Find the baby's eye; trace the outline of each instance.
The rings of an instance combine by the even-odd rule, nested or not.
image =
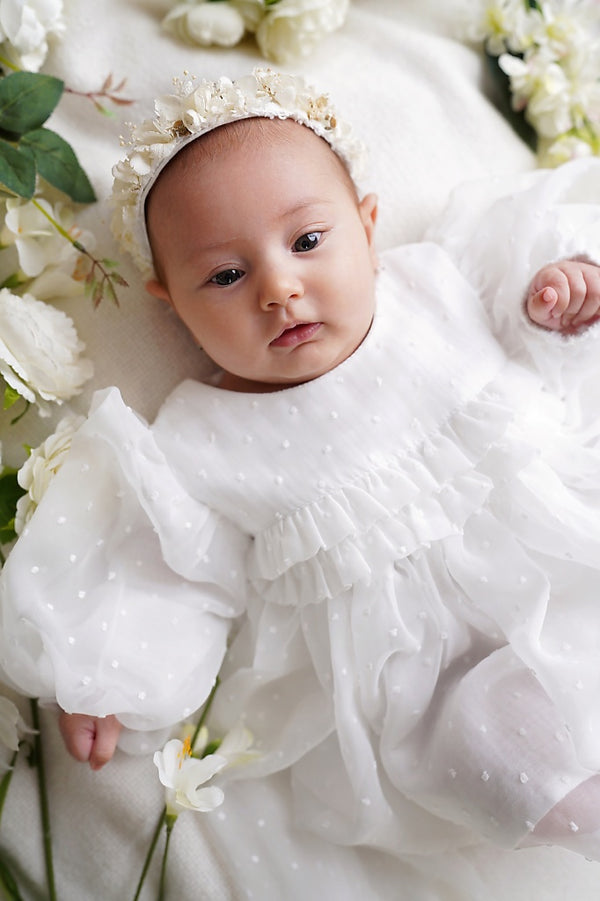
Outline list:
[[[232,284],[242,277],[244,274],[242,270],[233,268],[231,269],[224,270],[218,273],[210,279],[210,283],[212,283],[221,286],[228,286]]]
[[[312,232],[303,235],[294,242],[293,248],[295,252],[306,252],[315,248],[319,243],[321,236],[321,232]]]

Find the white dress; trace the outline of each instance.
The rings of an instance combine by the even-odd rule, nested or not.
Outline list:
[[[584,255],[600,260],[600,215],[588,197],[600,197],[600,162],[567,165],[548,177],[529,176],[520,191],[485,211],[478,194],[452,208],[429,242],[385,253],[378,281],[376,318],[362,346],[336,370],[304,385],[265,395],[236,394],[187,380],[170,395],[152,427],[139,420],[113,389],[98,395],[65,463],[3,569],[1,661],[6,676],[25,693],[56,699],[64,709],[98,715],[115,713],[133,730],[162,729],[189,715],[204,701],[223,662],[222,679],[210,717],[216,734],[244,719],[261,754],[255,763],[231,772],[233,780],[288,773],[296,822],[338,845],[364,845],[400,854],[441,853],[483,838],[514,848],[552,806],[600,768],[600,449],[598,325],[568,340],[529,324],[521,307],[532,274],[547,260]]]

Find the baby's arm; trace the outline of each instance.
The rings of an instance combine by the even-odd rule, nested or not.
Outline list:
[[[60,730],[68,752],[80,762],[89,762],[91,769],[98,770],[110,761],[114,753],[122,726],[114,715],[101,718],[78,714],[69,714],[61,712],[59,722]]]
[[[574,260],[565,260],[545,266],[537,272],[529,288],[526,305],[528,315],[533,322],[545,328],[567,334],[572,334],[600,319],[600,267],[593,264]]]

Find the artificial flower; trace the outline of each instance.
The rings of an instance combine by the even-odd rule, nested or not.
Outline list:
[[[590,136],[584,133],[581,137],[575,134],[566,134],[553,141],[546,141],[542,143],[538,152],[539,162],[542,167],[555,167],[571,160],[590,156],[599,152],[598,141],[591,140]]]
[[[287,63],[299,57],[307,57],[327,34],[341,27],[346,19],[350,0],[281,0],[269,8],[256,30],[256,40],[263,56],[279,63]]]
[[[0,695],[0,742],[9,749],[13,751],[18,751],[20,737],[27,729],[16,705],[10,700]]]
[[[37,404],[40,414],[48,415],[48,401],[59,404],[79,393],[83,385],[93,374],[92,362],[80,356],[85,346],[79,339],[72,321],[66,314],[38,300],[28,293],[18,297],[5,287],[0,292],[0,374],[10,387],[29,402]]]
[[[264,0],[229,0],[242,17],[246,28],[250,32],[254,34],[266,12],[266,6]]]
[[[27,492],[17,501],[15,521],[15,531],[19,536],[35,511],[53,478],[61,467],[70,448],[73,436],[84,420],[83,417],[70,414],[60,420],[53,434],[47,437],[43,443],[33,450],[18,472],[17,477],[18,483]]]
[[[241,724],[238,724],[226,734],[224,738],[217,743],[218,755],[225,758],[227,762],[227,768],[246,764],[255,759],[260,753],[252,748],[254,737],[251,731]],[[184,723],[181,730],[181,737],[183,741],[193,742],[191,749],[192,754],[197,757],[202,757],[210,743],[209,731],[204,724],[198,731],[193,723]]]
[[[2,52],[18,67],[37,72],[45,60],[48,52],[48,35],[58,35],[64,31],[63,6],[62,0],[0,0],[0,40]]]
[[[82,231],[74,222],[74,214],[71,207],[58,203],[53,206],[43,198],[36,199],[35,203],[18,198],[7,199],[3,226],[0,232],[0,243],[5,247],[14,247],[17,255],[20,281],[29,279],[28,291],[40,300],[62,299],[82,294],[84,290],[84,281],[88,267],[88,262],[70,241],[66,240],[52,223],[51,218],[73,239],[89,248],[94,248],[94,239],[91,233]]]
[[[226,47],[231,47],[237,44],[243,36],[245,29],[244,19],[235,8],[224,0],[220,2],[210,2],[210,0],[197,0],[196,3],[185,2],[177,4],[162,21],[163,28],[187,43],[203,46],[216,45]]]
[[[183,742],[178,739],[172,739],[167,742],[162,751],[155,752],[153,759],[158,771],[160,781],[166,789],[166,807],[167,816],[177,816],[183,808],[206,812],[213,810],[223,802],[224,796],[223,792],[218,786],[204,786],[210,779],[227,765],[227,759],[219,754],[210,754],[200,759],[191,756],[191,746],[189,740]]]
[[[152,257],[144,225],[143,207],[146,192],[165,161],[194,136],[232,121],[252,116],[291,117],[313,129],[318,135],[325,138],[344,161],[355,179],[359,178],[364,160],[364,146],[353,135],[349,126],[340,119],[326,95],[317,93],[300,77],[257,67],[252,74],[233,81],[224,76],[216,81],[200,80],[192,76],[174,82],[175,92],[158,98],[155,102],[155,116],[132,128],[127,156],[114,167],[113,208],[112,229],[120,244],[133,258],[145,276],[150,277],[153,271]]]
[[[508,54],[501,55],[498,61],[500,68],[508,75],[512,94],[512,105],[515,110],[526,110],[526,118],[541,135],[555,136],[564,132],[570,128],[572,123],[571,112],[570,84],[566,74],[561,66],[539,53],[522,59]]]
[[[474,11],[471,6],[465,7],[464,14],[469,17],[465,24],[465,33],[468,38],[478,43],[483,41],[489,54],[497,57],[507,49],[521,52],[529,42],[530,21],[523,0],[494,0],[481,5],[479,9]]]
[[[488,55],[498,57],[498,69],[507,76],[513,109],[522,115],[532,128],[540,161],[544,165],[555,165],[577,156],[600,152],[600,9],[597,4],[583,0],[541,0],[526,3],[514,0],[494,0],[485,4],[482,17],[476,29],[469,32],[484,41]]]

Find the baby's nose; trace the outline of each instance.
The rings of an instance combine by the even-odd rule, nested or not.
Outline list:
[[[260,303],[262,308],[266,309],[276,306],[285,306],[289,303],[302,297],[304,293],[302,281],[294,272],[293,267],[266,265],[260,287]]]

